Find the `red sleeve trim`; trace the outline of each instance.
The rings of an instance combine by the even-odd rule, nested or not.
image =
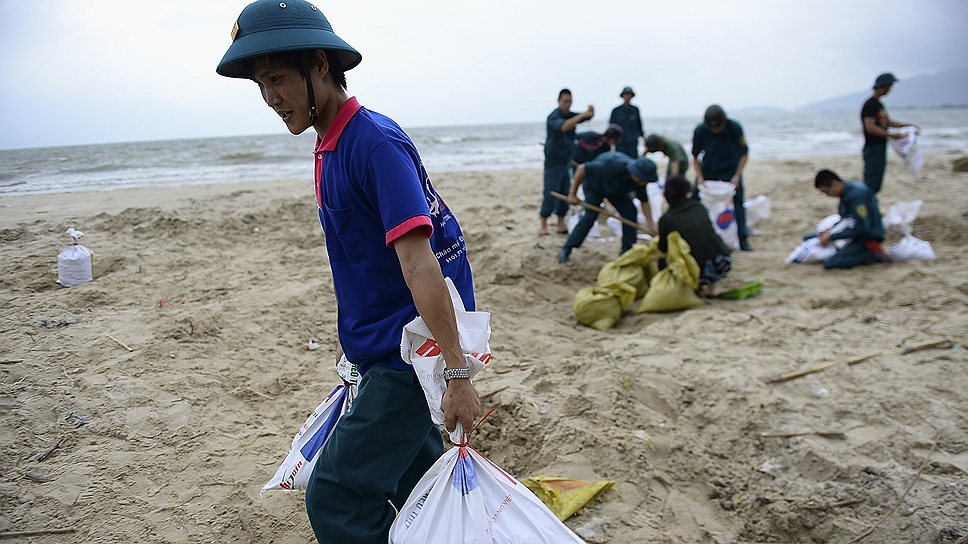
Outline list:
[[[423,215],[410,218],[390,230],[386,234],[386,243],[387,247],[392,247],[393,243],[404,235],[415,229],[420,228],[426,229],[428,239],[433,234],[433,227],[430,218]]]

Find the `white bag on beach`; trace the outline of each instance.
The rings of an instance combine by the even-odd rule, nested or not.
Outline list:
[[[525,486],[469,446],[458,446],[445,453],[428,471],[415,487],[390,528],[389,544],[585,544],[569,529]]]
[[[714,228],[729,248],[739,249],[738,227],[736,221],[733,200],[735,193],[735,187],[729,181],[705,181],[699,188],[700,199],[707,209]]]
[[[79,239],[83,237],[83,232],[68,227],[66,234],[70,235],[73,242],[58,254],[58,283],[66,287],[74,287],[93,280],[92,267],[92,254],[89,249],[79,243]]]
[[[653,218],[657,225],[659,219],[663,213],[663,209],[665,204],[664,192],[664,182],[661,178],[658,182],[648,183],[646,186],[646,190],[649,201],[650,208]],[[640,222],[644,224],[644,216]],[[636,201],[637,208],[639,205],[638,201]]]
[[[567,229],[569,234],[572,232],[577,225],[581,217],[584,212],[580,210],[572,210],[566,218]],[[597,220],[592,224],[591,228],[586,236],[586,240],[604,241],[601,232],[598,220]]]
[[[404,361],[412,365],[424,392],[432,419],[436,424],[441,425],[445,421],[441,404],[447,385],[443,377],[443,372],[446,366],[441,350],[423,319],[419,316],[403,327],[401,345],[401,356]],[[469,312],[465,310],[460,295],[450,278],[445,278],[456,316],[460,345],[470,372],[471,381],[490,359],[489,339],[490,335],[490,314],[486,312]],[[456,444],[462,442],[464,431],[459,421],[454,431],[449,434],[452,442]]]
[[[759,234],[754,227],[761,222],[770,219],[772,215],[772,207],[770,199],[764,195],[758,195],[754,199],[744,201],[744,209],[746,210],[747,226],[751,234]]]
[[[261,491],[305,489],[318,457],[319,452],[325,444],[342,415],[348,412],[357,393],[357,384],[344,385],[337,385],[309,416],[295,436],[287,456],[274,475],[263,487]]]
[[[923,155],[917,144],[918,135],[916,127],[906,126],[899,129],[901,137],[897,139],[890,139],[891,144],[897,154],[903,159],[908,170],[913,176],[916,181],[920,181],[920,172],[923,166]]]
[[[816,235],[826,230],[835,233],[854,226],[855,222],[852,218],[841,219],[840,214],[833,214],[821,220],[813,232],[814,236],[806,239],[797,246],[785,259],[785,264],[797,264],[821,262],[834,255],[837,250],[849,243],[849,239],[834,240],[829,246],[822,246]]]
[[[936,259],[936,255],[930,242],[919,239],[910,234],[903,236],[900,241],[890,247],[887,251],[893,262],[899,262],[911,260],[932,260]]]
[[[883,215],[882,220],[884,227],[892,229],[903,235],[908,235],[912,234],[913,230],[912,224],[919,214],[923,205],[923,200],[914,200],[912,201],[900,201],[891,206],[887,213]]]

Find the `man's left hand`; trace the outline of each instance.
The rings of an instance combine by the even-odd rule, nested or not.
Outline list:
[[[818,238],[822,246],[826,246],[830,244],[831,240],[831,234],[829,230],[826,230],[819,233]]]
[[[738,187],[741,178],[740,174],[737,174],[732,177],[730,181],[734,187]]]

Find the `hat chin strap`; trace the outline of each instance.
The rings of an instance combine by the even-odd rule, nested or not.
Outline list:
[[[305,70],[305,78],[307,85],[307,89],[309,104],[309,116],[310,126],[315,125],[315,123],[318,118],[318,112],[315,105],[314,91],[311,77],[312,71],[312,61],[310,56],[307,56]]]

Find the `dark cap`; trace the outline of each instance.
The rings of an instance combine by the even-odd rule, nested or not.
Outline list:
[[[634,98],[635,94],[634,90],[629,86],[625,86],[622,90],[619,96],[622,97],[627,94],[631,94]]]
[[[652,152],[658,150],[660,146],[664,144],[662,137],[656,134],[650,134],[645,141],[645,147],[648,152]]]
[[[706,109],[704,116],[704,123],[708,128],[715,129],[724,125],[727,119],[726,114],[723,108],[717,104],[713,104]]]
[[[658,181],[657,168],[653,161],[643,156],[628,163],[627,170],[629,173],[645,183],[654,182]]]
[[[888,73],[883,73],[877,76],[874,83],[873,88],[885,87],[899,81],[892,73],[886,72]]]
[[[613,123],[609,124],[603,135],[610,138],[621,138],[623,133],[623,129],[620,125]]]
[[[283,52],[320,49],[335,52],[343,69],[348,70],[359,64],[362,58],[360,53],[336,35],[327,19],[317,7],[305,0],[288,0],[284,2],[273,0],[257,0],[246,7],[239,16],[231,33],[232,42],[216,69],[218,74],[229,77],[249,78],[243,67],[243,61],[264,55]]]

